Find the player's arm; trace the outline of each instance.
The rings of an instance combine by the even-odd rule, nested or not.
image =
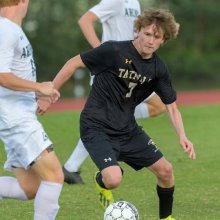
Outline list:
[[[46,82],[40,83],[27,80],[23,79],[18,77],[12,73],[1,73],[0,76],[0,84],[1,86],[12,90],[21,91],[33,91],[37,93],[38,95],[43,96],[49,96],[53,95],[58,92],[56,91],[55,91],[54,87],[52,83],[53,82]]]
[[[85,66],[79,54],[66,62],[62,68],[55,77],[53,81],[53,84],[56,89],[59,90],[62,86],[73,74],[79,68],[84,68]],[[41,115],[44,115],[51,105],[51,102],[50,102],[46,100],[38,100],[38,106],[37,113]]]
[[[80,56],[81,55],[77,55],[66,62],[62,68],[55,77],[53,81],[54,87],[59,90],[62,86],[75,72],[78,68],[84,68],[85,66],[85,65],[82,60]]]
[[[184,150],[184,152],[185,152],[189,154],[189,158],[193,159],[197,158],[196,157],[195,151],[193,145],[187,138],[185,132],[183,123],[181,114],[178,109],[175,101],[174,103],[166,105],[167,111],[173,125],[179,137],[181,147],[182,146]]]
[[[98,21],[99,19],[96,14],[90,11],[89,11],[82,15],[78,22],[79,25],[85,37],[91,46],[94,48],[100,45],[101,43],[100,39],[98,37],[94,27],[94,23]]]
[[[14,90],[19,91],[39,91],[39,84],[35,83],[31,81],[28,81],[18,77],[11,73],[1,73],[0,76],[0,85],[3,87]]]

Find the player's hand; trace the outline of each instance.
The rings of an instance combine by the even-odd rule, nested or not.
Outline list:
[[[60,97],[60,93],[56,90],[54,88],[54,93],[50,96],[41,95],[37,94],[37,99],[40,100],[47,100],[48,102],[55,103]]]
[[[36,92],[38,99],[43,99],[45,97],[49,97],[51,102],[53,103],[57,101],[59,99],[60,95],[59,91],[57,91],[54,87],[53,83],[51,82],[41,82],[43,83],[39,83],[39,85],[38,92]]]
[[[38,105],[37,112],[39,115],[44,115],[51,105],[52,103],[50,99],[45,97],[42,99],[38,99],[37,102]]]
[[[189,158],[194,160],[196,159],[196,155],[193,144],[192,143],[192,142],[185,137],[181,137],[180,140],[180,144],[183,148],[185,153],[187,153],[189,156]]]

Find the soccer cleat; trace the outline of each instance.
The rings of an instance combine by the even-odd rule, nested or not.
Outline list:
[[[96,179],[96,177],[99,172],[96,172],[94,176],[94,181],[96,188],[98,192],[99,198],[98,197],[99,203],[104,210],[112,203],[114,202],[114,200],[111,190],[106,189],[101,187],[98,183]]]
[[[69,172],[68,169],[67,171],[63,165],[62,169],[64,174],[64,182],[68,183],[69,184],[84,184],[84,183],[81,177],[79,172]]]
[[[167,217],[160,220],[175,220],[171,215]]]

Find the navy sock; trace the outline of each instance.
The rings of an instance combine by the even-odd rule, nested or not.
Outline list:
[[[102,180],[102,175],[100,171],[98,174],[97,172],[96,179],[97,183],[103,188],[107,189],[104,184]]]
[[[157,192],[159,199],[159,213],[160,219],[163,218],[165,218],[172,214],[173,201],[174,187],[174,186],[170,188],[163,188],[157,185]]]

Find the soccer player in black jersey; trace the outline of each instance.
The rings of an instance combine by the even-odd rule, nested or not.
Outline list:
[[[96,75],[91,91],[80,118],[80,130],[81,138],[92,159],[99,170],[94,179],[98,190],[101,196],[106,202],[106,206],[113,201],[111,190],[115,188],[120,184],[123,174],[118,161],[122,161],[126,163],[136,170],[147,168],[157,177],[157,192],[159,199],[159,211],[160,219],[173,220],[172,213],[174,186],[174,176],[172,166],[165,158],[162,153],[149,136],[142,129],[137,123],[134,117],[134,111],[135,107],[153,92],[156,92],[166,106],[167,112],[178,135],[180,144],[191,159],[195,159],[196,156],[193,145],[186,136],[181,116],[176,104],[176,93],[172,85],[168,72],[167,66],[155,52],[162,45],[169,40],[175,38],[177,34],[175,18],[169,11],[160,9],[149,9],[144,11],[138,18],[135,24],[137,34],[137,38],[132,41],[123,41],[119,42],[111,41],[104,43],[98,47],[71,58],[60,71],[53,81],[55,88],[59,89],[71,76],[78,68],[87,67],[93,75]]]

